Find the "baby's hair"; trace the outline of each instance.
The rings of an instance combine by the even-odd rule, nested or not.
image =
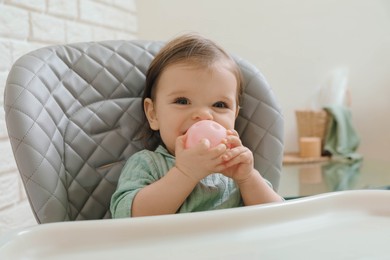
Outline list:
[[[234,60],[230,55],[214,42],[197,34],[185,34],[180,36],[179,36],[170,41],[160,50],[151,63],[146,75],[146,84],[142,99],[142,106],[146,98],[155,99],[155,92],[156,86],[161,75],[168,66],[176,64],[187,64],[193,66],[206,67],[210,67],[218,61],[224,61],[229,65],[228,67],[235,76],[237,80],[237,103],[239,106],[243,90],[242,77],[240,69]],[[149,126],[146,119],[146,124],[142,136],[145,142],[145,146],[147,149],[154,150],[162,142],[158,131],[153,131]]]

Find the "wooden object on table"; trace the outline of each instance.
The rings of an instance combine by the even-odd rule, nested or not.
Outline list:
[[[295,112],[297,124],[298,135],[298,139],[301,137],[319,137],[321,140],[321,147],[325,146],[324,145],[324,140],[327,130],[329,119],[329,114],[323,109],[318,110],[296,110]]]
[[[313,157],[316,158],[321,157],[322,148],[321,145],[321,138],[317,137],[300,137],[299,141],[300,157],[305,158],[309,158]]]
[[[330,157],[325,156],[317,157],[319,158],[312,157],[304,158],[300,157],[299,152],[293,152],[289,153],[285,153],[284,156],[283,161],[283,165],[299,164],[314,163],[319,163],[326,162],[330,160]]]

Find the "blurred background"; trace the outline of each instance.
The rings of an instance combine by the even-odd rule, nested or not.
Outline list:
[[[145,39],[157,39],[166,40],[182,32],[191,31],[199,32],[216,41],[233,53],[241,56],[256,65],[265,76],[273,89],[280,103],[286,120],[285,127],[285,151],[298,151],[297,127],[294,111],[298,109],[310,109],[320,105],[316,102],[320,88],[336,80],[334,70],[346,70],[347,84],[350,94],[353,123],[361,139],[361,144],[358,151],[365,157],[374,158],[378,160],[389,160],[390,138],[390,23],[390,1],[382,0],[319,0],[315,1],[299,0],[251,0],[237,1],[233,0],[193,1],[169,0],[165,1],[139,0],[137,4],[138,16],[138,37]]]
[[[390,29],[390,0],[294,0],[212,0],[164,0],[0,0],[0,105],[3,106],[4,85],[10,68],[17,58],[34,49],[49,45],[77,42],[119,39],[129,40],[134,39],[161,40],[166,41],[184,32],[197,32],[217,42],[228,51],[253,63],[265,76],[276,95],[285,117],[285,151],[290,152],[298,151],[297,125],[295,115],[295,110],[322,108],[319,99],[320,89],[338,86],[343,79],[348,91],[354,126],[361,140],[358,152],[371,161],[389,161],[390,135]],[[9,228],[34,223],[13,158],[6,129],[3,108],[0,108],[0,232]],[[342,77],[334,72],[343,72]]]

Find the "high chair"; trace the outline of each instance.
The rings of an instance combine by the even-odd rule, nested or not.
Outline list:
[[[111,196],[115,189],[122,167],[129,156],[143,148],[142,143],[135,138],[145,122],[142,115],[141,96],[143,92],[146,72],[151,61],[164,43],[155,41],[129,41],[116,40],[108,41],[79,43],[45,47],[26,54],[16,61],[9,73],[5,89],[5,97],[4,104],[7,128],[15,159],[31,206],[38,223],[99,219],[110,218],[109,206]],[[238,117],[236,127],[244,144],[253,151],[255,159],[255,168],[277,189],[281,172],[283,153],[283,116],[273,93],[262,74],[255,67],[245,60],[235,57],[243,73],[245,89],[242,108]]]

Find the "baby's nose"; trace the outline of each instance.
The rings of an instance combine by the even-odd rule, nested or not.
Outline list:
[[[193,114],[193,119],[196,120],[213,120],[212,110],[211,112],[209,109],[203,108],[199,108],[201,109],[197,109]]]

